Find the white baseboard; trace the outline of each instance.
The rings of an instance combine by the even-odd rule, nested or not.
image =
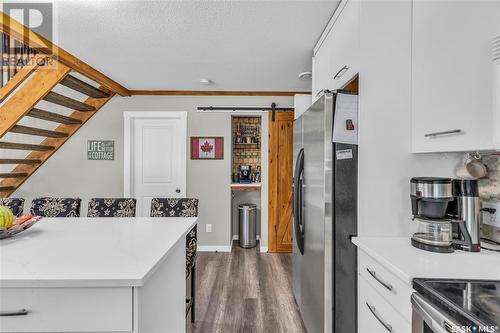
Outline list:
[[[260,252],[263,253],[267,253],[268,251],[268,247],[266,246],[260,246]]]
[[[197,251],[200,252],[231,252],[231,246],[218,245],[212,246],[202,246],[198,245],[197,247]]]

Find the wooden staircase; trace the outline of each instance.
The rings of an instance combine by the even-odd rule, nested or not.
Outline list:
[[[17,60],[22,59],[27,61],[1,63],[0,108],[0,168],[0,197],[8,197],[22,184],[101,108],[116,94],[127,96],[129,91],[96,70],[4,14],[0,12],[1,52],[2,60],[7,56]],[[8,151],[24,152],[24,158],[4,158]],[[25,123],[39,123],[39,119],[51,129],[28,126]],[[18,138],[30,137],[29,140],[8,140],[8,136]],[[86,96],[84,100],[79,100],[72,95]],[[57,90],[58,88],[67,92],[70,97]],[[33,143],[34,138],[39,138],[38,143]],[[89,79],[84,81],[76,76]],[[6,49],[13,44],[14,48]]]

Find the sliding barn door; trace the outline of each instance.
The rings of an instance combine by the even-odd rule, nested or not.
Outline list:
[[[153,112],[125,114],[126,122],[125,137],[125,196],[137,198],[137,216],[150,216],[151,199],[155,197],[186,197],[186,170],[187,148],[187,117],[185,112]]]
[[[292,190],[293,172],[293,126],[294,116],[293,112],[276,112],[274,122],[271,112],[269,115],[269,219],[269,252],[292,252],[292,208],[293,194]]]

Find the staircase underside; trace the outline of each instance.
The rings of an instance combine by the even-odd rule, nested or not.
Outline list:
[[[102,86],[96,87],[77,78],[71,74],[71,69],[60,63],[56,66],[50,67],[23,68],[5,86],[0,89],[0,99],[5,95],[3,104],[0,108],[0,153],[8,151],[25,151],[25,158],[3,158],[0,154],[0,166],[11,170],[7,172],[0,172],[0,197],[9,197],[22,184],[46,161],[104,105],[116,94]],[[66,88],[87,96],[85,100],[78,100],[53,91],[58,84]],[[42,123],[52,124],[53,129],[40,128],[19,124],[24,119],[44,120]],[[39,143],[27,143],[22,140],[18,142],[6,139],[8,133],[14,133],[18,137],[40,138]],[[44,110],[36,105],[43,100]],[[60,112],[61,108],[66,110],[65,114]],[[56,110],[52,110],[47,105],[53,106]]]

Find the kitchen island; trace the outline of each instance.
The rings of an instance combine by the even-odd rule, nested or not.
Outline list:
[[[59,218],[53,219],[45,218],[29,229],[15,237],[0,241],[0,332],[185,332],[185,259],[185,236],[196,223],[198,218]]]

